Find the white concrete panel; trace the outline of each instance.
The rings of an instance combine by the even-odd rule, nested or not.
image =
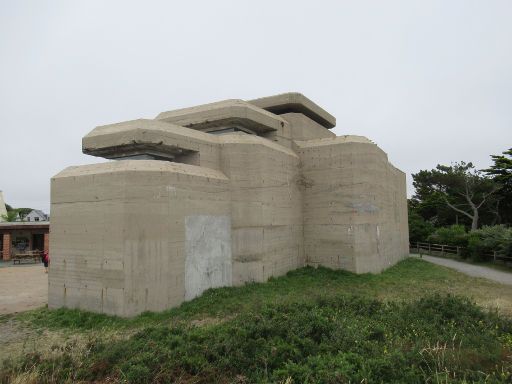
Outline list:
[[[185,300],[190,300],[198,296],[207,289],[232,285],[232,265],[231,242],[231,221],[229,216],[197,215],[185,217],[186,246],[185,247],[186,254],[185,263]]]

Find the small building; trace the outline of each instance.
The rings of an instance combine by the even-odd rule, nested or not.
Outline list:
[[[0,260],[8,261],[14,258],[18,255],[37,254],[37,252],[49,251],[49,217],[40,210],[33,210],[25,217],[25,221],[6,222],[1,219],[2,216],[7,214],[2,192],[0,190]]]
[[[24,217],[24,221],[29,222],[38,222],[49,221],[49,216],[45,214],[42,210],[37,210],[35,209],[30,212]]]
[[[16,257],[19,254],[24,254],[48,251],[49,249],[49,221],[40,221],[38,222],[4,222],[0,223],[0,260],[6,261]]]

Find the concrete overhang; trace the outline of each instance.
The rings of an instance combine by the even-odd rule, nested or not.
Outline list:
[[[250,100],[249,103],[268,111],[278,115],[292,112],[301,113],[328,129],[335,127],[336,123],[336,118],[318,105],[300,93],[293,92],[287,93]]]
[[[145,119],[139,119],[125,122],[97,127],[82,139],[82,150],[84,154],[102,157],[109,159],[134,158],[141,156],[151,156],[156,159],[171,160],[178,156],[198,152],[200,144],[216,144],[218,140],[216,136],[171,124],[161,121]]]
[[[299,148],[312,147],[328,146],[329,145],[349,143],[353,143],[370,144],[376,146],[376,144],[367,138],[363,136],[355,135],[345,135],[329,138],[322,138],[303,141],[295,141],[295,143]]]
[[[243,100],[233,99],[187,108],[164,112],[160,113],[155,119],[179,125],[185,127],[207,132],[216,128],[239,127],[247,128],[258,134],[277,130],[287,124],[285,120],[269,112]]]
[[[51,178],[52,182],[59,179],[72,178],[82,176],[103,174],[108,173],[116,173],[125,174],[143,172],[156,172],[154,173],[169,172],[193,176],[223,180],[227,181],[228,179],[226,175],[220,171],[199,166],[172,162],[147,160],[125,160],[127,161],[101,163],[68,167]]]

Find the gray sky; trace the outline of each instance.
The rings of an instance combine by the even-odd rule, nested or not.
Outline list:
[[[96,126],[142,117],[152,118],[162,111],[230,98],[248,99],[290,91],[302,92],[338,118],[334,133],[366,135],[387,152],[390,160],[407,174],[411,193],[411,173],[460,160],[472,161],[480,167],[489,166],[490,156],[512,146],[512,1],[502,1],[411,1],[312,1],[125,1],[0,1],[0,186],[7,202],[16,207],[49,208],[49,178],[67,166],[103,161],[81,154],[81,138]]]

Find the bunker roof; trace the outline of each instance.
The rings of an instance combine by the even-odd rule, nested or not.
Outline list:
[[[290,92],[251,100],[248,102],[258,107],[278,115],[281,114],[292,112],[302,113],[318,123],[328,129],[335,127],[336,123],[336,118],[318,105],[302,94],[297,92]]]
[[[194,129],[207,131],[213,128],[223,127],[240,126],[253,130],[256,133],[262,133],[271,131],[275,131],[286,124],[285,120],[276,115],[245,101],[237,99],[228,100],[160,113],[155,119]]]
[[[97,127],[82,139],[82,152],[86,154],[113,159],[133,156],[150,155],[156,158],[171,160],[180,155],[199,151],[199,143],[216,143],[217,137],[206,133],[193,130],[162,121],[145,119],[138,119],[129,121]]]

